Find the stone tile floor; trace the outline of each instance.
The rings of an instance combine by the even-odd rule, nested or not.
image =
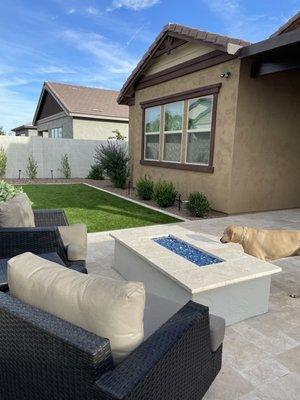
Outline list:
[[[206,400],[300,400],[300,297],[293,299],[290,295],[300,295],[300,256],[277,260],[275,264],[282,267],[282,273],[275,275],[272,279],[269,313],[246,320],[227,328],[224,345],[223,368],[204,398]],[[220,237],[225,227],[231,224],[245,225],[260,228],[267,228],[300,229],[300,209],[247,214],[221,218],[180,223],[181,226],[193,231],[206,233]],[[88,265],[89,272],[120,279],[119,275],[113,270],[113,260],[114,242],[109,236],[108,232],[89,234],[88,245],[89,252]]]

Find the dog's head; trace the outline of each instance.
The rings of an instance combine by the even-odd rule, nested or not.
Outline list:
[[[224,231],[223,235],[220,240],[221,243],[227,243],[231,242],[238,243],[241,239],[243,231],[243,227],[240,226],[230,225]]]

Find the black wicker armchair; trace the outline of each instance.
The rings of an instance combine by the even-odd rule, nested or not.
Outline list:
[[[32,228],[0,228],[0,260],[3,260],[0,263],[0,290],[7,290],[7,285],[5,281],[6,273],[6,262],[5,260],[25,252],[31,252],[35,254],[56,253],[61,259],[65,266],[76,270],[80,272],[87,273],[85,260],[75,261],[68,260],[66,248],[64,246],[57,226],[65,226],[69,225],[65,214],[63,210],[50,209],[52,210],[35,210],[34,213],[36,227]]]
[[[210,344],[209,315],[207,307],[191,302],[187,304],[153,334],[119,365],[115,367],[112,360],[109,340],[97,336],[26,304],[5,293],[0,293],[0,400],[27,400],[31,399],[56,400],[201,400],[221,368],[222,343],[216,351],[212,352]]]

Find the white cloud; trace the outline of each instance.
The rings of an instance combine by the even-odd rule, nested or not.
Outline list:
[[[76,11],[76,9],[75,8],[71,8],[67,10],[66,13],[66,14],[70,15],[75,13]]]
[[[32,120],[37,102],[28,100],[17,91],[4,87],[0,87],[0,108],[1,110],[0,125],[3,126],[6,131],[8,131],[15,127],[23,124]]]
[[[133,69],[137,62],[137,60],[129,55],[119,43],[112,42],[100,35],[92,32],[83,32],[72,30],[65,30],[62,34],[63,37],[79,50],[89,53],[95,58],[98,64],[102,66],[104,75],[111,74],[128,74]]]
[[[34,71],[35,73],[42,74],[74,74],[76,71],[73,69],[64,67],[60,67],[53,65],[45,65],[47,66],[43,66],[37,67]]]
[[[84,10],[87,14],[94,15],[99,15],[100,13],[100,11],[96,8],[90,6],[90,7],[85,8]]]
[[[205,5],[225,24],[227,35],[254,42],[259,41],[264,39],[274,32],[280,24],[281,17],[276,17],[264,14],[252,15],[243,6],[241,0],[202,0]]]
[[[137,11],[143,9],[151,7],[159,3],[161,1],[159,0],[113,0],[111,5],[108,9],[108,11],[110,11],[121,8],[125,8]]]

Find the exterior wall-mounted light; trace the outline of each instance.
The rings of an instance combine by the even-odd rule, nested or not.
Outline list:
[[[230,73],[232,72],[228,71],[223,73],[220,75],[220,78],[226,78],[226,79],[230,78],[232,74]]]

